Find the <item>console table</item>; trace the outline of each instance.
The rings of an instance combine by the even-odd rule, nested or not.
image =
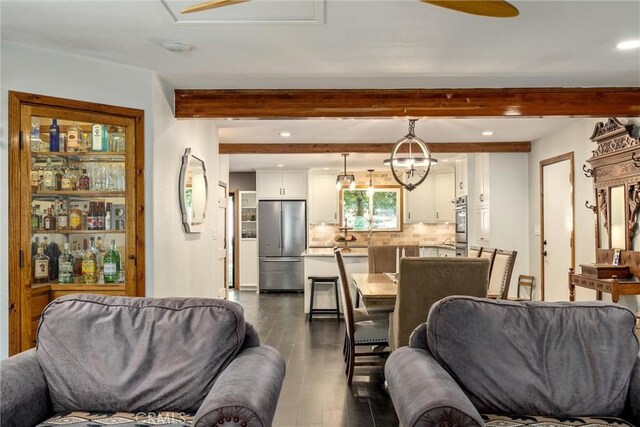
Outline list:
[[[580,274],[574,274],[572,269],[570,269],[569,278],[569,288],[570,302],[575,300],[575,286],[596,290],[596,294],[597,300],[602,300],[602,292],[611,293],[614,304],[618,302],[620,295],[640,295],[640,281],[635,275],[628,278],[620,279],[615,278],[609,279],[600,279]]]

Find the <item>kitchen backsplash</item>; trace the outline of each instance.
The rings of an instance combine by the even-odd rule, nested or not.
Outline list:
[[[455,223],[448,224],[404,224],[402,232],[395,231],[391,232],[372,232],[372,240],[374,245],[387,245],[408,244],[431,245],[446,243],[455,243]],[[331,246],[335,244],[334,237],[340,232],[337,225],[310,225],[309,240],[309,246]],[[373,172],[373,185],[398,185],[389,171]],[[352,231],[348,233],[356,236],[357,241],[352,243],[352,246],[366,246],[370,244],[368,231]],[[367,186],[369,182],[369,172],[359,172],[353,172],[358,186]]]
[[[455,224],[404,224],[402,232],[375,232],[371,233],[372,239],[372,244],[369,240],[369,232],[350,231],[357,239],[357,241],[349,243],[353,246],[384,245],[401,245],[408,244],[431,245],[441,244],[445,242],[450,243],[454,243],[455,239]],[[333,246],[335,243],[334,239],[335,235],[339,234],[338,225],[310,225],[309,242],[310,246]]]

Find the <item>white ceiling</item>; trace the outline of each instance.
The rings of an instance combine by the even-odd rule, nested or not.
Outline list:
[[[63,0],[57,1],[1,0],[1,35],[3,41],[30,45],[155,70],[176,88],[347,88],[589,86],[640,86],[640,50],[620,51],[614,47],[620,41],[640,36],[640,2],[636,0],[620,1],[512,1],[520,10],[520,16],[511,20],[473,16],[428,5],[415,0],[258,0],[187,16],[179,16],[178,9],[200,1],[144,0]],[[193,50],[183,54],[170,53],[159,46],[165,40],[177,40],[193,44]]]

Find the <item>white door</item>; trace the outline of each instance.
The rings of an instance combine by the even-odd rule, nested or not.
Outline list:
[[[436,221],[435,214],[436,210],[435,205],[435,180],[433,174],[427,176],[424,182],[410,192],[405,190],[404,192],[405,208],[405,223],[433,223]]]
[[[489,154],[487,153],[475,154],[475,188],[476,206],[489,206]]]
[[[466,196],[468,194],[467,185],[467,159],[465,154],[463,158],[456,160],[456,164],[455,179],[456,177],[455,193],[456,197]]]
[[[571,243],[573,228],[573,216],[572,171],[572,157],[564,160],[545,165],[542,161],[542,191],[541,200],[543,212],[543,224],[541,236],[542,268],[542,297],[547,301],[569,301],[568,278],[569,267],[572,267],[572,253],[573,249]]]
[[[315,224],[323,223],[330,224],[338,224],[338,198],[339,194],[336,190],[336,174],[319,174],[317,175],[310,175],[310,179],[311,183],[310,188],[311,193],[310,202],[310,223]]]
[[[488,246],[490,243],[490,212],[488,207],[484,207],[476,209],[477,244],[481,246]]]
[[[283,196],[286,198],[301,199],[305,199],[307,196],[307,173],[303,172],[286,172],[288,173],[283,173],[282,178]],[[335,183],[334,188],[335,190]]]
[[[437,174],[435,176],[436,202],[436,221],[442,223],[455,222],[455,206],[454,199],[455,195],[454,184],[455,180],[453,171],[449,173]]]

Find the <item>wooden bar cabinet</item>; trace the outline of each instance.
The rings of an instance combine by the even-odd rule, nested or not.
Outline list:
[[[61,296],[74,293],[90,293],[110,295],[145,296],[144,223],[144,112],[140,110],[10,91],[9,96],[9,351],[11,356],[36,345],[36,333],[41,313],[48,303]],[[59,257],[67,243],[71,256],[63,260],[73,262],[74,275],[59,276]],[[108,270],[101,271],[105,255],[113,244],[121,257],[118,263],[109,257]],[[86,249],[94,246],[96,273],[89,275],[91,263],[84,265]],[[69,262],[61,271],[68,272]]]

